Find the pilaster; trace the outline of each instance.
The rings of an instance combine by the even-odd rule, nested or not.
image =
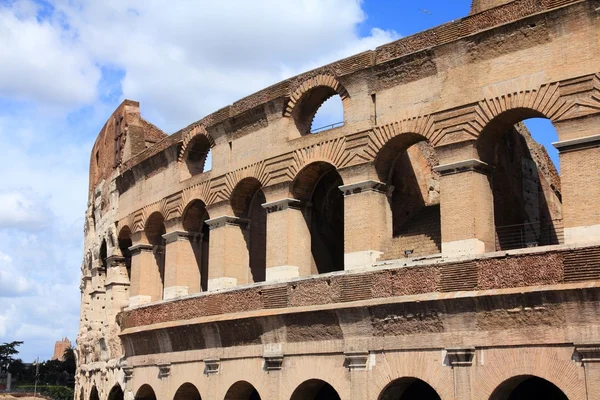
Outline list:
[[[468,154],[474,145],[470,142],[458,144],[459,148],[455,145],[451,148],[442,149],[437,153],[440,157],[440,164],[434,168],[440,175],[440,193],[442,250],[443,256],[457,256],[481,254],[495,250],[495,231],[493,193],[489,173],[490,169],[487,164],[475,158],[461,159],[464,154]],[[469,147],[463,150],[459,147]]]
[[[209,256],[209,269],[208,290],[218,290],[245,284],[250,281],[249,254],[247,248],[247,232],[248,220],[228,215],[224,215],[206,221],[210,229]]]
[[[577,354],[578,354],[585,371],[585,377],[588,400],[594,399],[600,391],[600,344],[579,344],[574,347]]]
[[[594,199],[600,198],[600,175],[598,171],[600,167],[600,135],[598,130],[600,125],[600,116],[586,117],[556,123],[555,126],[558,132],[560,141],[552,144],[559,150],[560,164],[562,206],[565,244],[574,245],[597,243],[600,241],[600,208]]]
[[[139,233],[134,235],[134,245],[129,248],[131,252],[131,280],[129,306],[135,306],[159,300],[162,296],[162,289],[160,279],[160,273],[158,270],[153,247],[152,245],[141,243],[141,238]]]
[[[200,269],[202,257],[202,233],[196,233],[188,232],[181,230],[174,230],[163,235],[166,244],[165,269],[165,286],[163,295],[164,299],[171,299],[187,295],[193,293],[197,293],[201,292],[201,273]]]
[[[372,266],[384,252],[386,243],[392,236],[392,217],[388,198],[394,188],[376,180],[366,180],[338,187],[344,194],[344,270],[352,270]]]
[[[298,200],[290,198],[281,198],[283,199],[268,202],[262,205],[267,212],[267,245],[266,268],[266,282],[284,281],[302,276],[309,276],[311,272],[311,242],[310,231],[304,215],[305,204]]]
[[[471,368],[475,352],[475,348],[446,348],[449,365],[452,367],[454,375],[454,390],[456,399],[467,400],[472,399],[471,374]]]

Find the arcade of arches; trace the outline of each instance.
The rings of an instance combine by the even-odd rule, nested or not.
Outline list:
[[[142,118],[138,102],[125,99],[107,120],[91,150],[89,195],[84,227],[84,257],[81,270],[81,309],[77,348],[76,392],[80,400],[169,399],[514,400],[540,396],[548,399],[591,400],[600,389],[600,152],[599,0],[474,0],[470,15],[287,79],[212,113],[169,136]],[[328,100],[337,101],[340,113],[319,130]],[[532,119],[543,119],[556,129],[539,135],[529,128]],[[558,161],[545,151],[551,142],[558,151]]]
[[[444,254],[444,212],[446,204],[442,191],[442,180],[454,181],[455,175],[439,162],[440,153],[422,136],[408,133],[389,140],[379,151],[371,168],[376,179],[349,183],[364,175],[364,167],[340,170],[328,162],[320,161],[310,163],[300,170],[285,191],[284,200],[269,202],[264,192],[283,189],[266,187],[256,178],[244,178],[237,183],[226,203],[208,206],[201,200],[189,201],[179,220],[165,221],[161,212],[154,212],[147,219],[144,230],[133,234],[127,225],[120,229],[119,246],[128,266],[128,276],[132,277],[132,305],[259,282],[292,278],[352,269],[373,261]],[[480,168],[469,174],[477,190],[482,192],[473,208],[481,224],[473,233],[483,242],[481,251],[506,250],[563,243],[560,177],[544,148],[534,140],[522,121],[538,114],[515,110],[492,121],[475,144],[481,160]],[[484,191],[489,191],[489,203],[481,201]],[[370,239],[356,234],[366,231]],[[453,214],[446,218],[453,222]]]

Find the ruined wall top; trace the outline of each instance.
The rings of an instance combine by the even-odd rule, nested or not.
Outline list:
[[[472,2],[470,14],[475,14],[483,11],[515,1],[516,0],[473,0]]]

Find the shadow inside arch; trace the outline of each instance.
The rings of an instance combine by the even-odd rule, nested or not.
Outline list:
[[[555,385],[549,381],[539,377],[531,375],[521,375],[509,379],[500,384],[491,395],[489,400],[526,400],[533,399],[556,400],[568,400],[567,396]]]

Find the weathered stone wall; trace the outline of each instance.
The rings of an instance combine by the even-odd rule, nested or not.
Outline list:
[[[599,0],[474,1],[470,16],[283,81],[209,115],[170,136],[141,118],[138,103],[126,100],[108,120],[93,148],[90,169],[90,197],[86,218],[76,393],[81,400],[92,398],[94,387],[100,399],[147,398],[194,398],[193,384],[204,398],[250,398],[255,388],[262,398],[313,398],[325,380],[343,399],[375,399],[395,378],[414,377],[429,383],[442,399],[501,399],[515,376],[533,375],[555,384],[571,399],[585,399],[600,383],[600,373],[591,364],[600,335],[597,324],[599,264],[600,210],[592,199],[600,197],[598,142],[600,23]],[[517,210],[514,221],[530,224],[544,218],[562,220],[550,248],[528,248],[499,253],[495,227]],[[557,127],[562,174],[559,178],[550,160],[519,123],[529,117],[547,117]],[[344,126],[311,135],[306,130],[323,99],[339,94],[344,108]],[[211,171],[190,170],[189,160],[211,150]]]

